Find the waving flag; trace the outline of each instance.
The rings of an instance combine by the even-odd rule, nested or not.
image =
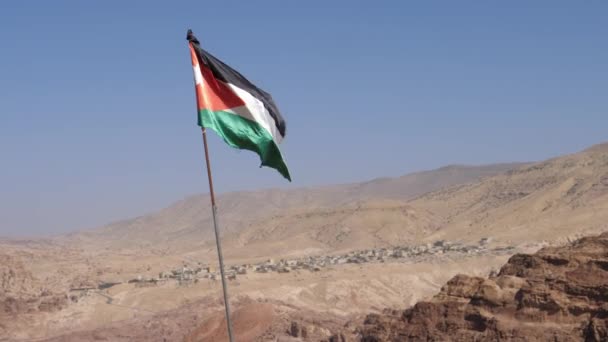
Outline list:
[[[189,30],[187,37],[191,54],[196,92],[198,115],[198,125],[211,129],[215,132],[229,145],[235,148],[249,150],[258,154],[261,160],[261,165],[273,168],[291,182],[290,175],[279,148],[280,144],[286,133],[286,124],[273,100],[271,95],[257,87],[238,72],[200,47],[200,43]]]

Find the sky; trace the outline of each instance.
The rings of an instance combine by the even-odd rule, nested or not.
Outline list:
[[[602,1],[283,1],[0,1],[0,236],[24,236],[60,233],[99,226],[108,222],[152,212],[188,195],[208,192],[200,130],[197,125],[192,71],[185,36],[190,27],[206,49],[272,94],[287,123],[287,136],[281,147],[293,179],[290,184],[273,169],[259,167],[259,158],[251,152],[232,149],[210,133],[211,161],[217,192],[270,188],[288,188],[359,181],[435,168],[450,164],[480,164],[514,161],[534,161],[577,151],[608,139],[608,2]]]

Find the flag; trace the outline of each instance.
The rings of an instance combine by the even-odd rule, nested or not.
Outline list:
[[[270,94],[259,88],[238,72],[200,47],[200,43],[189,29],[187,38],[189,43],[193,69],[196,93],[198,117],[198,125],[213,130],[229,145],[235,148],[249,150],[258,154],[261,160],[261,165],[276,169],[282,176],[291,181],[289,171],[283,159],[279,146],[286,133],[286,124]]]

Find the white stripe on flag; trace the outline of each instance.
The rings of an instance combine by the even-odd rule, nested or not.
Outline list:
[[[198,65],[194,66],[193,65],[194,76],[194,80],[196,85],[202,84],[203,82],[203,77],[201,73],[200,69]]]
[[[277,145],[280,144],[283,138],[277,128],[274,120],[262,102],[246,91],[231,84],[227,85],[245,102],[245,106],[230,109],[230,111],[238,115],[256,122],[269,132]]]

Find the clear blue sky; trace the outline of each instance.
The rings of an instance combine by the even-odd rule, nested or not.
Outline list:
[[[207,192],[200,133],[196,123],[192,73],[185,39],[186,29],[192,28],[206,48],[272,94],[288,122],[288,134],[282,148],[294,180],[290,185],[273,169],[260,168],[256,155],[231,149],[212,136],[211,145],[212,161],[218,192],[269,187],[290,187],[356,181],[382,176],[394,176],[453,163],[483,163],[538,160],[581,149],[608,139],[608,1],[593,1],[198,1],[2,1],[0,10],[0,235],[54,233],[97,226],[109,221],[150,212],[192,193]]]

